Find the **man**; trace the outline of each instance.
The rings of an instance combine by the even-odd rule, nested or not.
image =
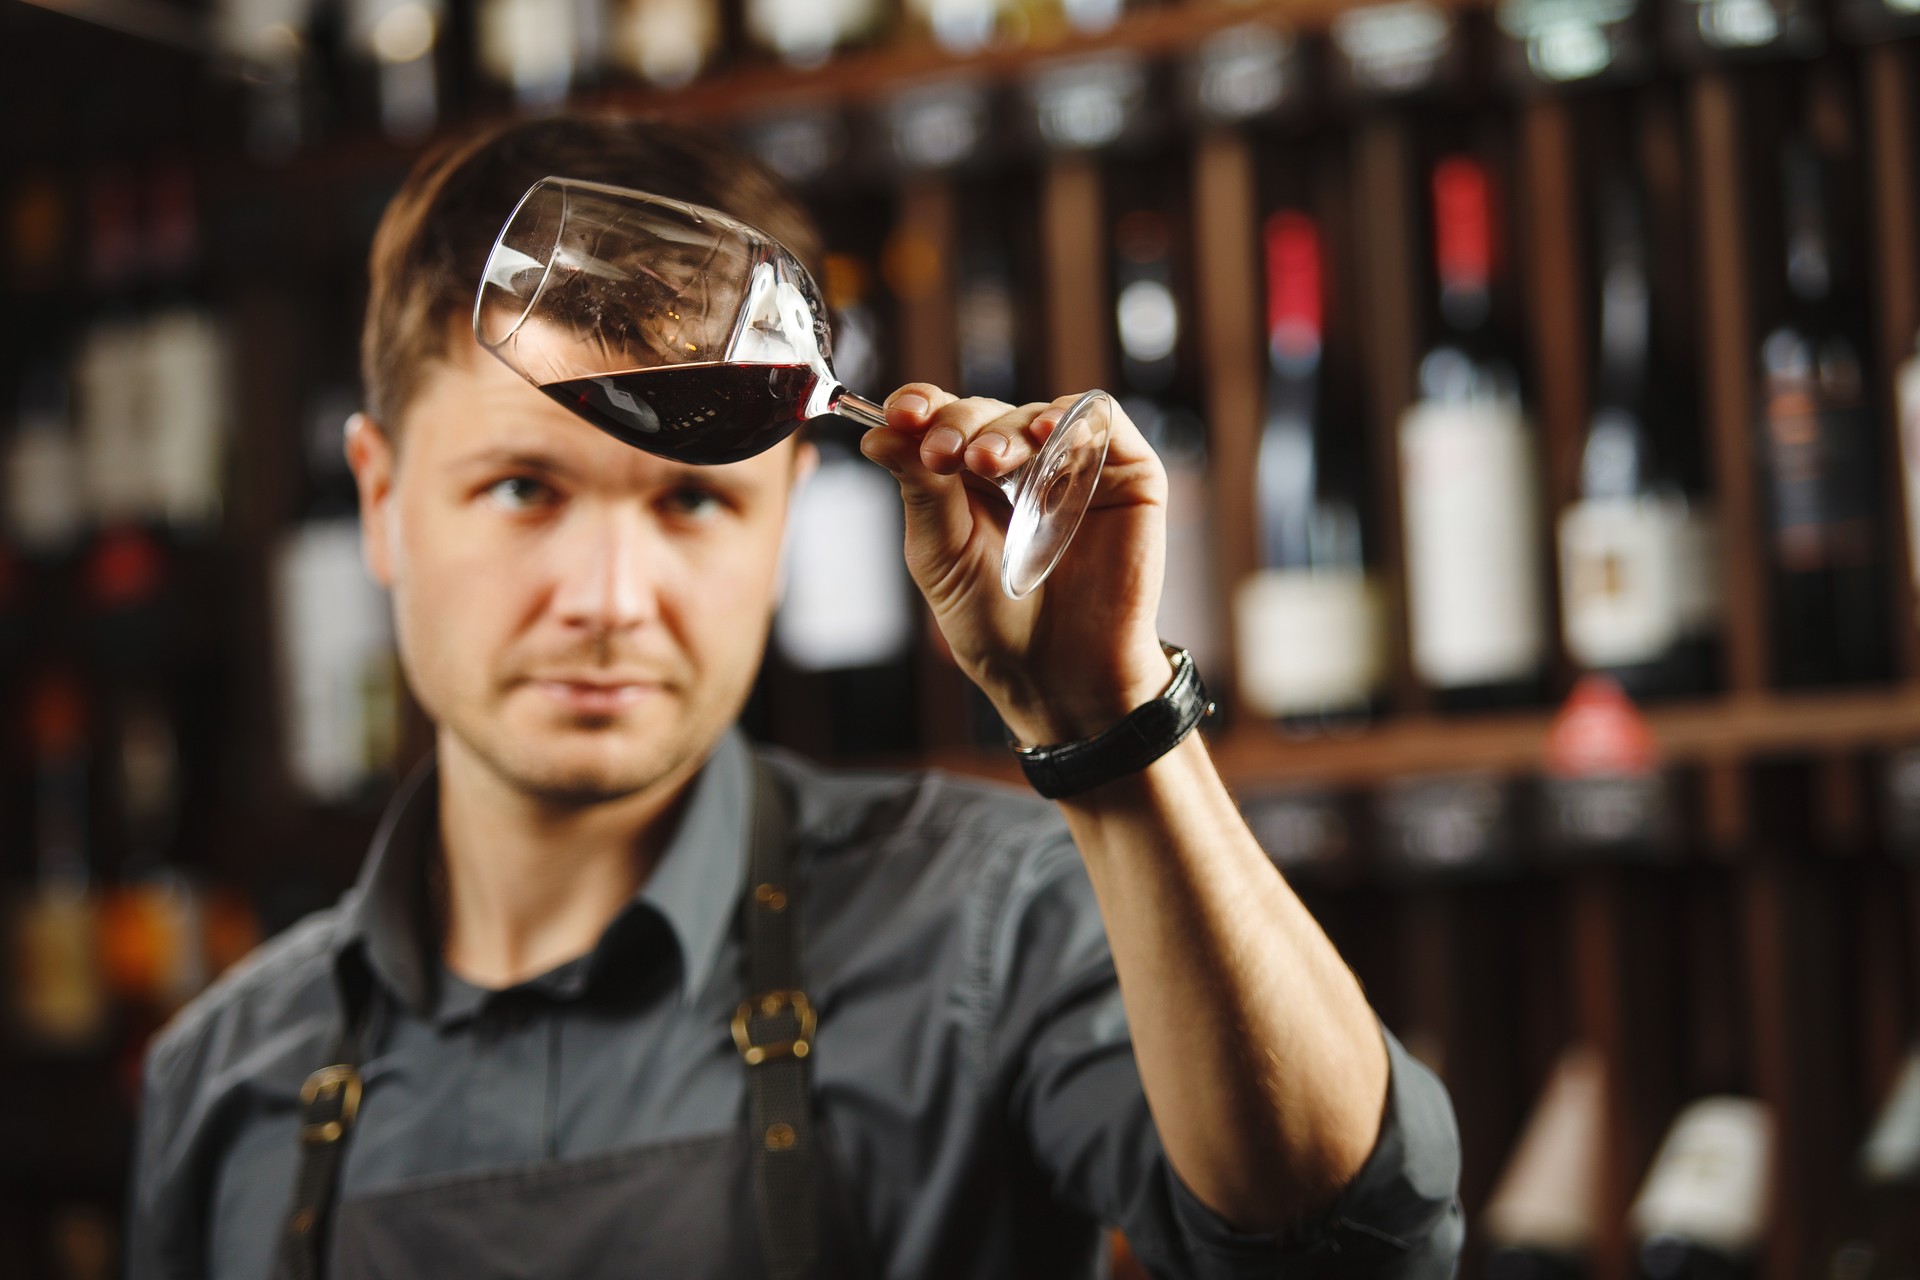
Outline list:
[[[434,757],[393,802],[357,887],[335,908],[291,928],[184,1011],[150,1051],[131,1237],[134,1277],[799,1275],[1058,1276],[1098,1272],[1102,1222],[1120,1225],[1145,1264],[1163,1275],[1445,1276],[1459,1246],[1456,1136],[1444,1090],[1381,1029],[1352,976],[1243,824],[1192,726],[1198,695],[1155,637],[1167,489],[1160,463],[1121,416],[1093,505],[1058,573],[1024,602],[1002,596],[993,510],[960,473],[991,477],[1019,464],[1069,401],[1015,408],[909,384],[862,448],[899,478],[909,566],[956,658],[1027,745],[1082,743],[1125,721],[1140,758],[1090,746],[1058,803],[934,777],[848,777],[749,749],[732,727],[758,666],[776,593],[784,513],[812,458],[794,441],[728,467],[685,467],[631,449],[569,415],[474,345],[468,303],[492,234],[523,189],[548,172],[637,187],[725,209],[809,255],[815,242],[802,214],[762,171],[710,139],[641,122],[567,118],[508,126],[435,152],[394,198],[375,240],[363,351],[369,411],[348,427],[369,571],[391,591],[403,669],[437,731]]]

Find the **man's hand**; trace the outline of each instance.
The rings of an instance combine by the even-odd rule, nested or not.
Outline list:
[[[1013,733],[1032,746],[1074,740],[1098,733],[1162,692],[1172,675],[1155,628],[1163,574],[1167,485],[1161,462],[1116,403],[1107,457],[1082,525],[1055,570],[1043,585],[1022,601],[1009,600],[999,584],[1008,505],[992,484],[1032,458],[1077,397],[1016,407],[988,399],[961,399],[927,383],[910,383],[887,399],[888,426],[867,432],[861,450],[897,476],[905,502],[907,562],[962,670],[987,693]]]

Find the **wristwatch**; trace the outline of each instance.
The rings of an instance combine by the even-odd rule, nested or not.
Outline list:
[[[1162,641],[1162,648],[1173,665],[1173,679],[1159,697],[1135,709],[1114,726],[1091,738],[1047,746],[1014,748],[1026,778],[1043,797],[1055,799],[1076,795],[1143,769],[1178,745],[1201,721],[1216,711],[1189,652]]]

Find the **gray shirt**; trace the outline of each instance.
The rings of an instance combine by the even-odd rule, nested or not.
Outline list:
[[[1450,1276],[1461,1239],[1457,1134],[1445,1089],[1389,1035],[1392,1084],[1376,1151],[1334,1207],[1276,1236],[1239,1233],[1200,1203],[1169,1168],[1143,1095],[1104,930],[1084,868],[1056,809],[1033,796],[933,775],[851,775],[767,754],[795,796],[793,836],[804,984],[820,1014],[812,1062],[817,1110],[839,1178],[851,1191],[876,1274],[892,1277],[1086,1276],[1100,1272],[1101,1223],[1121,1226],[1142,1261],[1167,1276]],[[463,1171],[573,1158],[742,1126],[745,1072],[726,1028],[744,987],[740,915],[752,791],[749,747],[730,733],[701,772],[656,871],[586,955],[505,991],[475,989],[442,967],[427,879],[437,853],[438,791],[427,765],[394,798],[357,884],[338,904],[279,935],[181,1012],[148,1052],[130,1234],[132,1279],[265,1280],[293,1188],[301,1081],[328,1060],[348,968],[371,977],[386,1012],[363,1069],[366,1090],[342,1169],[342,1197]]]

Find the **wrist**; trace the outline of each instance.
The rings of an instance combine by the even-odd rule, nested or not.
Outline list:
[[[993,699],[1009,733],[1023,746],[1043,746],[1091,738],[1111,728],[1139,707],[1163,694],[1174,674],[1170,659],[1155,640],[1144,650],[1128,654],[1124,661],[1102,670],[1085,666],[1057,679],[1046,679],[1017,695],[1004,695]]]
[[[1036,790],[1050,799],[1065,799],[1103,787],[1107,783],[1138,773],[1179,746],[1214,709],[1202,680],[1187,651],[1163,644],[1172,677],[1157,695],[1146,700],[1110,726],[1090,736],[1033,746],[1014,744],[1023,773]]]

